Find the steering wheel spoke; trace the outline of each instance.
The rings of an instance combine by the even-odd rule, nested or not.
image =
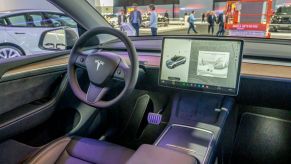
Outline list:
[[[119,65],[114,74],[114,79],[116,79],[121,80],[126,82],[124,83],[128,83],[129,81],[129,77],[131,69],[130,68],[127,63],[123,60],[122,59]]]
[[[104,87],[104,88],[96,86],[95,84],[91,83],[90,83],[86,96],[86,100],[91,103],[93,104],[99,101],[105,96],[109,89],[110,88]]]
[[[86,69],[86,65],[87,55],[79,53],[79,55],[78,53],[76,59],[75,64],[76,66],[81,68]]]

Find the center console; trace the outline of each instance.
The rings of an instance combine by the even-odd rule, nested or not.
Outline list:
[[[128,162],[128,164],[137,164],[135,163],[149,164],[153,163],[158,164],[203,164],[214,163],[216,155],[216,151],[225,122],[229,113],[234,107],[234,99],[226,96],[198,93],[184,94],[186,93],[176,95],[173,106],[171,117],[167,127],[153,145],[142,145],[134,154]]]
[[[155,145],[161,147],[172,150],[182,153],[187,154],[194,157],[201,163],[212,163],[215,157],[215,153],[218,142],[226,120],[229,113],[234,107],[234,99],[229,97],[214,95],[204,94],[198,93],[200,94],[187,94],[177,95],[174,102],[171,118],[169,124],[160,137],[156,140]]]
[[[188,94],[183,93],[176,96],[173,106],[170,121],[167,127],[159,138],[155,141],[155,146],[168,149],[194,157],[201,163],[213,163],[215,159],[215,154],[221,133],[229,113],[234,107],[234,99],[230,96],[237,96],[239,89],[240,74],[243,45],[243,41],[239,40],[199,38],[175,38],[167,37],[163,39],[163,44],[159,82],[160,86],[172,88],[178,90],[185,90],[196,91]]]

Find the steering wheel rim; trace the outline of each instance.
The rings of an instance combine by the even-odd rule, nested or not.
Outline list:
[[[78,99],[87,104],[94,107],[99,108],[106,108],[111,106],[117,103],[124,97],[131,93],[134,89],[137,82],[138,77],[139,69],[138,57],[134,46],[130,39],[123,33],[115,29],[107,27],[96,27],[84,33],[78,40],[71,51],[68,66],[68,72],[69,82],[73,92]],[[126,47],[128,54],[130,62],[130,66],[128,66],[124,59],[118,55],[113,53],[107,52],[98,52],[92,53],[88,55],[82,54],[81,50],[86,42],[93,37],[101,34],[108,34],[116,37],[122,41]],[[123,89],[120,94],[111,100],[105,101],[101,100],[108,91],[109,91],[110,87],[108,83],[115,77],[124,79],[125,85]],[[81,67],[82,68],[86,67],[89,77],[90,81],[90,85],[86,94],[83,90],[82,91],[78,82],[76,70]],[[93,71],[93,66],[96,71]],[[104,76],[102,71],[105,71]],[[93,63],[92,59],[95,60]],[[100,77],[94,76],[99,75]]]

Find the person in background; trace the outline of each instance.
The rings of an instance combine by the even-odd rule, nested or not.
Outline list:
[[[184,15],[184,25],[186,26],[190,23],[188,22],[189,18],[188,20],[189,16],[188,13],[185,12]]]
[[[158,15],[155,8],[155,5],[151,4],[150,6],[149,4],[150,14],[151,12],[150,17],[150,26],[152,34],[152,36],[157,36],[158,24]]]
[[[198,33],[195,28],[195,24],[194,24],[196,19],[195,18],[194,13],[195,15],[195,11],[193,10],[190,15],[188,19],[189,26],[188,30],[188,34],[189,34],[191,29],[197,34]]]
[[[125,10],[123,9],[121,10],[120,11],[120,15],[118,15],[118,25],[121,26],[122,24],[127,22],[127,18],[125,14]]]
[[[214,26],[216,21],[216,17],[213,11],[211,11],[208,16],[207,21],[209,25],[208,26],[208,34],[210,34],[210,30],[212,35],[214,34]]]
[[[225,20],[225,12],[221,12],[223,13],[220,13],[217,20],[217,24],[219,25],[219,29],[217,33],[217,36],[224,36],[225,30],[224,26]]]
[[[137,4],[134,4],[132,5],[134,10],[130,13],[130,22],[132,26],[133,26],[136,31],[136,36],[139,36],[139,32],[140,26],[142,22],[142,18],[141,14],[142,15],[140,11],[138,9]]]
[[[169,15],[167,9],[164,15],[164,17],[165,17],[168,24],[169,24]]]
[[[202,13],[202,23],[206,22],[205,21],[205,18],[206,14],[204,13]]]
[[[209,16],[211,11],[207,11],[206,14],[206,18],[208,18],[208,16]]]

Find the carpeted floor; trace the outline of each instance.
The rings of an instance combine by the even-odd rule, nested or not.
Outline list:
[[[286,164],[291,162],[291,122],[288,121],[266,116],[248,113],[244,113],[242,117],[240,123],[236,136],[235,145],[231,160],[231,163],[240,164],[240,163],[247,164],[245,163],[268,164]]]

